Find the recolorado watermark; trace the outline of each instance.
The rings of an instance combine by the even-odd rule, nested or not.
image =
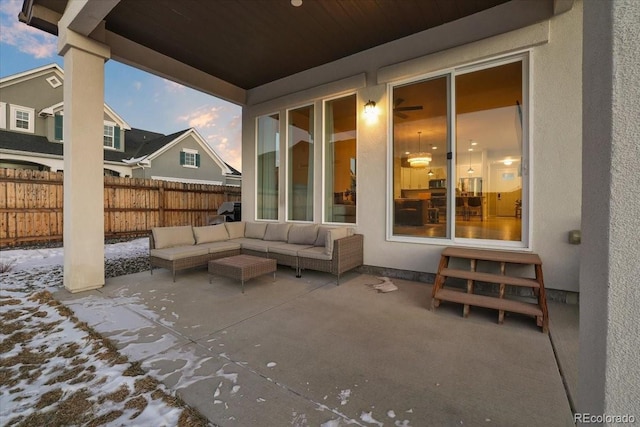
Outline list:
[[[607,414],[574,413],[574,423],[589,424],[616,423],[627,424],[631,424],[635,423],[636,419],[634,415],[628,414],[621,415]]]

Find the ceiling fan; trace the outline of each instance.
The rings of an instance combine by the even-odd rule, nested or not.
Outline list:
[[[394,102],[394,106],[393,111],[395,115],[403,119],[410,117],[403,112],[407,111],[423,110],[423,105],[404,106],[404,107],[400,105],[406,101],[402,98],[396,98]]]

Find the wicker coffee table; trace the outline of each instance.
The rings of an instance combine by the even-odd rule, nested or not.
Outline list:
[[[238,255],[209,261],[208,266],[209,282],[212,283],[212,275],[220,275],[234,279],[241,279],[242,289],[242,293],[244,293],[244,281],[252,278],[269,273],[273,273],[274,281],[276,276],[277,264],[277,260],[247,255]]]

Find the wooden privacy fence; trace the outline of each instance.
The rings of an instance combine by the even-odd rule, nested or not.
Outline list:
[[[206,225],[209,216],[217,214],[218,207],[225,201],[241,201],[241,189],[237,187],[218,185],[190,184],[155,180],[104,176],[104,226],[105,238],[127,237],[148,234],[151,228],[158,226],[189,225],[199,226]],[[14,246],[21,244],[63,240],[63,173],[17,169],[0,169],[0,247]]]

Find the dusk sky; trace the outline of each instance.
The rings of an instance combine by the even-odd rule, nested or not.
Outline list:
[[[110,59],[105,65],[105,102],[132,127],[167,134],[194,127],[224,161],[241,171],[241,107],[236,105],[117,62]],[[53,63],[57,63],[64,70],[63,58],[57,55],[57,38],[46,33],[19,22],[17,17],[24,0],[0,0],[0,77],[4,77]]]

